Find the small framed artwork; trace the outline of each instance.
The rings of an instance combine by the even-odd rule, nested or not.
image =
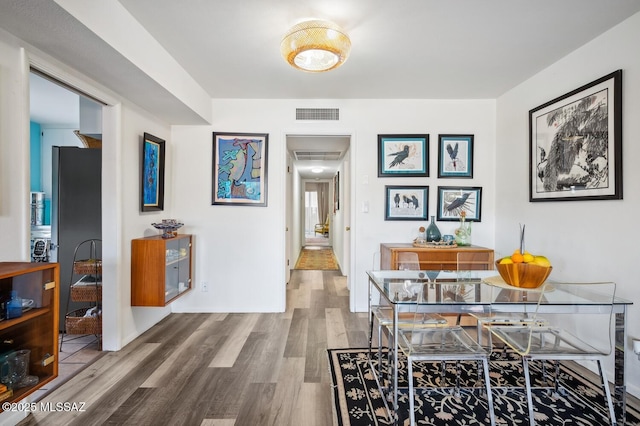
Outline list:
[[[439,134],[438,153],[438,178],[473,178],[473,151],[474,135],[465,135]]]
[[[482,187],[462,187],[446,186],[448,187],[439,186],[438,191],[437,221],[460,221],[460,212],[465,211],[465,221],[481,222],[481,215]]]
[[[429,152],[429,135],[378,135],[378,177],[429,177],[429,172],[428,160]]]
[[[212,200],[212,205],[267,206],[267,170],[268,134],[248,133],[231,133],[213,132]]]
[[[141,181],[141,211],[145,212],[150,211],[162,211],[164,208],[164,189],[165,167],[165,140],[156,137],[148,133],[144,133],[143,138],[142,150]]]
[[[530,201],[568,201],[622,199],[622,69],[612,73],[561,96],[529,111],[529,187]]]
[[[334,191],[334,213],[339,210],[340,204],[340,175],[339,170],[334,177],[333,179]]]
[[[385,200],[385,220],[427,220],[428,214],[428,186],[385,186],[386,195]]]

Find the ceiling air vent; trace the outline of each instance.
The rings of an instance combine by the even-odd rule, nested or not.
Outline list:
[[[298,160],[318,160],[322,161],[329,160],[327,161],[338,160],[341,158],[342,153],[339,151],[294,151],[295,159]]]
[[[339,120],[339,108],[296,108],[296,120]]]

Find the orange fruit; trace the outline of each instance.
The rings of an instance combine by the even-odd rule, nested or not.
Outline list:
[[[514,263],[522,263],[524,262],[524,258],[522,254],[518,251],[517,251],[512,254],[511,259],[513,262]]]

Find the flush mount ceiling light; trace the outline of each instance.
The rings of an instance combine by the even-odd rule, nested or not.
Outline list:
[[[292,27],[283,38],[281,45],[281,52],[286,61],[295,68],[310,72],[319,72],[328,71],[338,67],[344,63],[348,57],[351,45],[348,35],[338,26],[332,22],[321,20],[308,20],[300,23]]]
[[[311,169],[312,173],[321,173],[323,172],[323,168],[313,168]]]

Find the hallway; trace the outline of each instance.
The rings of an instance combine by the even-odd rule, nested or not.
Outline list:
[[[319,234],[314,235],[313,233],[308,233],[306,234],[305,235],[305,240],[304,245],[305,247],[312,246],[330,246],[330,241],[328,236],[319,235]]]
[[[367,347],[367,313],[350,313],[346,278],[336,271],[305,271],[295,270],[287,287],[287,307],[285,313],[217,314],[171,314],[120,351],[107,353],[60,387],[44,397],[43,402],[84,402],[84,412],[39,412],[31,414],[21,425],[171,424],[220,426],[279,425],[332,425],[334,420],[327,355],[327,348]]]

